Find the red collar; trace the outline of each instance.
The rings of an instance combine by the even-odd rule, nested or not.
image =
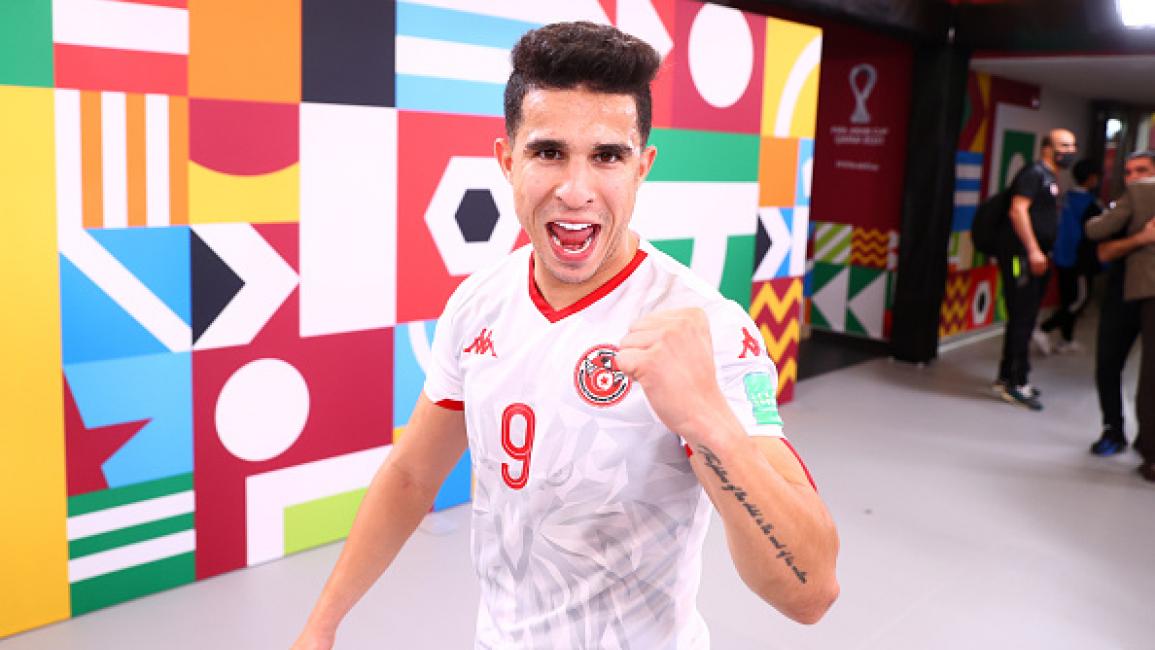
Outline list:
[[[534,254],[531,249],[530,255],[528,288],[531,300],[546,319],[553,324],[593,304],[620,286],[647,257],[647,253],[639,247],[631,261],[620,271],[600,286],[587,295],[570,305],[560,310],[555,310],[547,301],[534,281]]]

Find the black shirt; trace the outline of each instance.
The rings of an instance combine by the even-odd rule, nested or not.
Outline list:
[[[1058,233],[1059,219],[1058,201],[1059,191],[1055,176],[1041,161],[1037,161],[1024,168],[1016,175],[1011,185],[1013,196],[1024,196],[1031,200],[1029,213],[1033,230],[1039,246],[1044,253],[1049,252],[1053,247]],[[1019,239],[1014,233],[1012,224],[1011,231],[1015,251],[1022,253],[1025,249]]]

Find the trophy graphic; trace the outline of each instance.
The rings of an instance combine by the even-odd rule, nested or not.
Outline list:
[[[849,73],[849,82],[855,97],[856,107],[850,118],[851,123],[856,125],[869,124],[872,118],[867,109],[866,103],[873,90],[877,80],[877,70],[872,64],[862,63],[853,67]]]

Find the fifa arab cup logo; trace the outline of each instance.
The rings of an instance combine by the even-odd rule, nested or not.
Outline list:
[[[609,344],[602,344],[590,348],[577,363],[574,375],[575,384],[578,394],[589,404],[600,407],[608,407],[620,402],[630,390],[630,380],[618,367],[616,361],[617,346]]]
[[[850,119],[850,123],[859,125],[871,123],[872,118],[866,104],[877,82],[877,69],[871,64],[862,63],[855,66],[849,71],[849,82],[855,97],[856,107]]]

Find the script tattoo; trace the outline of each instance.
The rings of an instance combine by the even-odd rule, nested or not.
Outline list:
[[[785,544],[778,540],[774,532],[775,528],[770,522],[766,521],[760,509],[754,504],[749,501],[747,492],[730,481],[728,474],[717,455],[706,446],[699,446],[698,451],[702,456],[704,464],[716,474],[720,481],[722,490],[731,492],[739,503],[752,518],[759,529],[778,552],[775,557],[782,560],[789,567],[800,582],[804,584],[807,582],[807,573],[795,565],[795,557]]]

